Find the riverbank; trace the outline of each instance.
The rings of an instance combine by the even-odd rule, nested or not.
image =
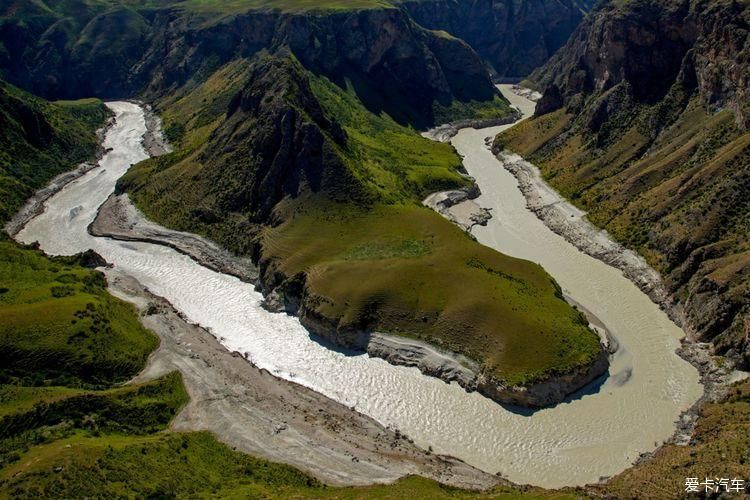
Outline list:
[[[473,200],[481,194],[478,186],[474,183],[469,189],[461,190],[454,190],[432,193],[423,200],[422,204],[434,210],[467,232],[471,232],[472,228],[477,225],[486,225],[488,220],[492,217],[490,210],[481,207]]]
[[[175,370],[180,371],[190,400],[171,424],[172,429],[178,431],[210,430],[220,441],[249,454],[293,465],[312,474],[329,485],[361,485],[392,482],[406,475],[418,474],[455,487],[483,489],[506,483],[497,477],[480,471],[452,457],[441,456],[422,450],[396,429],[388,428],[354,410],[305,387],[276,377],[265,370],[259,369],[238,352],[230,352],[207,330],[189,322],[166,300],[151,293],[136,280],[114,269],[104,269],[113,295],[136,305],[143,325],[156,333],[161,341],[159,348],[152,354],[145,369],[132,382],[146,382]]]
[[[586,213],[576,207],[545,182],[538,168],[518,155],[501,149],[493,144],[492,151],[502,166],[515,177],[528,209],[551,230],[583,252],[621,271],[624,276],[635,285],[666,313],[672,321],[686,332],[676,353],[698,370],[704,390],[702,396],[678,418],[676,431],[668,443],[683,444],[689,442],[700,408],[706,403],[716,402],[725,398],[736,375],[731,362],[720,360],[712,354],[710,344],[695,341],[694,330],[687,319],[681,306],[667,290],[659,273],[651,267],[641,256],[613,240],[606,231],[598,228],[587,220]],[[522,88],[515,86],[510,90],[517,95],[527,98],[530,92],[524,92]],[[639,460],[648,459],[652,454],[647,452]]]
[[[585,213],[570,203],[545,182],[538,168],[518,155],[504,151],[492,150],[498,160],[517,180],[519,189],[527,201],[527,206],[548,228],[568,241],[581,251],[621,271],[626,278],[634,284],[667,314],[674,323],[688,331],[677,351],[678,355],[693,365],[699,372],[705,393],[678,420],[678,426],[672,441],[678,443],[687,443],[703,403],[719,401],[726,396],[729,384],[733,379],[733,365],[729,362],[720,362],[711,352],[710,344],[697,342],[690,334],[692,330],[684,315],[680,306],[667,291],[658,272],[651,268],[641,256],[611,239],[605,230],[597,228],[585,218]]]
[[[88,227],[89,234],[98,237],[107,237],[122,241],[137,241],[167,246],[191,258],[200,264],[214,271],[234,276],[246,282],[255,283],[258,278],[258,270],[249,258],[235,256],[212,242],[197,235],[168,229],[150,221],[131,203],[127,194],[118,195],[113,194],[98,208],[96,218]]]
[[[146,128],[145,134],[143,135],[142,144],[147,153],[152,157],[160,156],[172,152],[172,148],[165,136],[163,131],[161,118],[153,110],[151,105],[138,101],[132,101],[144,110],[144,117]]]
[[[671,319],[681,326],[682,316],[671,307],[671,300],[662,282],[660,275],[648,265],[642,257],[611,239],[607,232],[594,227],[585,217],[585,213],[570,203],[543,180],[538,169],[518,155],[493,149],[502,167],[511,172],[518,182],[519,189],[527,201],[527,206],[549,229],[563,237],[581,251],[618,269],[644,293],[669,314]]]
[[[38,190],[28,199],[24,205],[4,226],[5,232],[13,238],[18,234],[29,221],[43,212],[45,202],[64,188],[68,184],[78,179],[97,166],[103,157],[108,151],[102,144],[107,132],[115,123],[115,118],[113,114],[107,121],[106,125],[96,131],[98,142],[97,150],[93,158],[80,164],[72,170],[62,173],[52,179],[48,185]]]
[[[449,142],[462,128],[474,128],[479,129],[492,127],[514,123],[522,118],[522,112],[515,110],[503,118],[475,119],[471,119],[461,120],[440,125],[422,133],[422,136],[438,142]]]

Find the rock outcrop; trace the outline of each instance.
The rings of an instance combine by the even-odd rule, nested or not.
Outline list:
[[[634,96],[640,102],[655,103],[664,98],[676,82],[690,89],[695,89],[703,104],[713,110],[728,108],[735,113],[738,125],[747,129],[750,79],[748,52],[748,10],[746,4],[737,1],[721,2],[706,0],[673,0],[662,2],[639,0],[622,5],[617,3],[605,4],[581,23],[563,49],[545,65],[534,72],[531,78],[548,92],[562,89],[567,103],[577,94],[603,93],[623,83],[628,83]]]
[[[487,376],[475,362],[458,354],[441,352],[432,346],[416,340],[377,333],[373,333],[367,337],[366,351],[372,356],[384,358],[392,364],[417,367],[421,372],[441,379],[447,382],[455,382],[468,391],[475,391],[501,404],[531,408],[540,408],[556,404],[606,373],[609,366],[608,355],[604,348],[592,364],[573,372],[551,377],[543,381],[523,386],[511,387],[498,382]]]

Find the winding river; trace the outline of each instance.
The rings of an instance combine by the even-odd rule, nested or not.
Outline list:
[[[423,375],[415,368],[397,367],[366,355],[347,355],[316,344],[295,318],[267,312],[259,306],[262,297],[248,284],[202,267],[189,258],[163,246],[91,237],[86,230],[100,205],[113,190],[116,180],[133,164],[148,157],[140,141],[146,129],[142,110],[132,103],[109,103],[118,120],[106,135],[104,147],[111,148],[98,167],[72,183],[47,201],[45,211],[30,222],[16,238],[24,242],[37,241],[50,254],[70,254],[92,248],[118,268],[139,280],[153,292],[164,297],[191,320],[209,329],[228,349],[243,352],[259,367],[314,389],[384,423],[395,426],[423,447],[432,446],[436,453],[450,454],[490,473],[499,472],[512,481],[550,487],[585,484],[622,471],[643,452],[652,450],[673,434],[677,417],[701,396],[697,370],[674,354],[683,332],[667,319],[664,313],[618,271],[584,254],[545,227],[527,208],[514,178],[505,171],[485,146],[484,139],[504,128],[462,130],[453,140],[470,174],[477,179],[484,193],[478,204],[492,208],[494,216],[487,227],[474,228],[480,242],[507,253],[541,263],[558,281],[569,296],[601,319],[615,336],[621,347],[611,363],[611,375],[603,384],[560,405],[528,415],[512,412],[475,393],[469,394],[456,385]],[[507,95],[526,112],[534,105],[519,96]]]

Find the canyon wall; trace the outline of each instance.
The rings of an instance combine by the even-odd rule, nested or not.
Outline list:
[[[535,119],[517,130],[498,137],[496,147],[514,149],[540,165],[547,180],[585,210],[591,220],[640,253],[662,273],[676,309],[682,313],[687,329],[701,339],[714,341],[718,350],[748,362],[748,308],[750,301],[750,234],[748,223],[750,211],[750,147],[748,86],[750,75],[750,8],[745,1],[672,0],[665,2],[638,0],[605,4],[581,24],[564,48],[530,78],[545,93],[537,108]]]

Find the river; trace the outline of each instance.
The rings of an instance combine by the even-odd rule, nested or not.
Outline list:
[[[484,397],[420,373],[417,368],[395,367],[380,359],[331,350],[314,341],[294,317],[265,311],[260,306],[261,297],[250,284],[210,270],[168,247],[91,237],[86,230],[98,208],[113,190],[116,180],[133,164],[148,157],[140,141],[146,129],[142,110],[132,103],[116,102],[108,104],[117,116],[116,124],[107,133],[104,146],[112,149],[93,170],[67,186],[45,203],[46,211],[29,222],[16,238],[24,242],[38,241],[49,254],[71,254],[92,248],[123,272],[132,275],[156,294],[165,297],[190,320],[208,328],[228,349],[243,352],[259,367],[304,385],[402,431],[420,445],[459,458],[487,472],[500,472],[511,481],[550,487],[585,484],[623,470],[638,457],[672,435],[677,417],[701,395],[697,371],[674,353],[682,333],[646,296],[614,269],[583,254],[548,229],[527,209],[513,177],[500,166],[483,141],[503,128],[462,130],[453,140],[470,173],[477,178],[483,192],[478,204],[492,208],[494,216],[486,228],[474,228],[479,241],[504,252],[539,262],[560,282],[567,294],[601,319],[616,337],[621,347],[612,363],[611,376],[595,390],[548,409],[526,414],[509,411]],[[530,103],[514,95],[508,96],[528,111]]]

